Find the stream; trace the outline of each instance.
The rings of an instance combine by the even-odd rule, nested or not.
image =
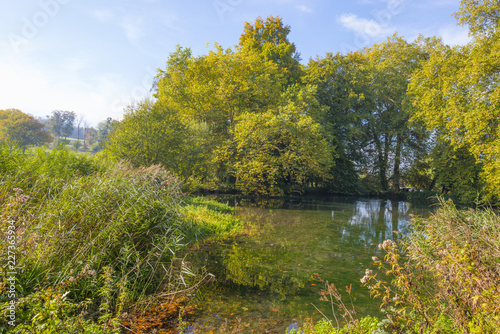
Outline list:
[[[320,292],[324,285],[317,277],[335,284],[342,294],[345,304],[361,315],[380,315],[379,310],[380,301],[371,298],[367,287],[362,287],[360,281],[366,268],[373,269],[371,256],[384,257],[377,245],[388,239],[398,239],[406,236],[410,228],[410,214],[425,217],[430,216],[431,208],[402,201],[337,197],[305,197],[294,199],[279,199],[258,202],[220,196],[217,201],[226,202],[237,207],[237,216],[251,225],[250,232],[227,240],[202,244],[199,249],[190,253],[188,260],[197,270],[205,270],[215,275],[216,280],[202,288],[198,301],[199,313],[193,327],[200,333],[218,332],[253,333],[285,333],[288,328],[293,328],[310,318],[317,320],[322,318],[323,314],[334,321],[334,310],[339,318],[338,310],[328,301],[320,301]],[[345,289],[352,284],[350,297]]]

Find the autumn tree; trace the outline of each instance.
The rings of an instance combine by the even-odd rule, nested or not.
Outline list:
[[[279,97],[281,76],[278,71],[277,66],[271,62],[264,62],[254,53],[241,53],[228,49],[224,50],[221,46],[216,45],[214,50],[203,56],[194,57],[189,48],[185,49],[178,47],[176,51],[171,54],[167,62],[167,69],[159,71],[157,82],[157,92],[155,96],[161,104],[180,111],[180,117],[187,120],[192,120],[206,123],[214,133],[224,139],[234,125],[236,117],[245,112],[259,112],[276,103]]]
[[[258,114],[242,114],[234,130],[234,144],[235,153],[233,169],[236,180],[236,187],[242,192],[247,194],[277,196],[296,192],[301,193],[308,180],[326,180],[328,172],[332,162],[332,155],[323,133],[322,127],[294,103],[276,110],[271,110]]]
[[[5,110],[0,110],[0,142],[5,141],[12,143],[17,143],[18,145],[23,147],[31,145],[42,145],[51,141],[52,137],[46,129],[44,124],[37,120],[32,116],[17,109],[7,109]]]

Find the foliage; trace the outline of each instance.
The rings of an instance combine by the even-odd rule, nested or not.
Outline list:
[[[152,164],[159,164],[176,175],[186,180],[193,175],[200,177],[208,175],[207,167],[210,159],[208,130],[201,124],[183,122],[179,117],[178,113],[151,100],[146,99],[136,104],[130,105],[126,111],[124,118],[111,135],[106,146],[107,152],[117,159],[126,159],[136,166],[148,166]]]
[[[334,182],[332,186],[354,193],[359,192],[359,186],[353,164],[349,164],[349,160],[363,166],[366,172],[377,175],[380,191],[387,192],[391,181],[393,191],[398,192],[401,182],[401,166],[410,165],[416,154],[425,147],[426,131],[420,125],[408,123],[411,113],[406,92],[410,75],[426,59],[426,53],[418,41],[410,43],[395,35],[384,42],[358,52],[352,52],[346,55],[328,53],[323,59],[319,58],[309,61],[305,81],[318,86],[317,99],[328,108],[317,119],[333,137],[334,143],[338,148],[340,162],[347,170],[338,168],[332,171]]]
[[[17,109],[8,109],[6,110],[0,110],[0,142],[9,142],[12,144],[16,143],[18,145],[23,147],[31,145],[42,145],[51,141],[52,141],[52,136],[45,130],[45,125],[37,120],[32,116],[24,113]]]
[[[48,120],[48,122],[50,125],[51,132],[55,134],[58,137],[62,137],[67,138],[72,132],[74,127],[74,123],[76,116],[75,112],[71,111],[54,110]]]
[[[380,247],[387,252],[384,261],[374,258],[374,264],[386,275],[391,278],[390,284],[381,276],[368,269],[361,282],[369,285],[373,296],[382,298],[382,307],[386,311],[390,329],[400,331],[413,331],[457,333],[477,333],[494,332],[500,324],[500,311],[498,307],[500,299],[499,279],[500,239],[500,226],[498,216],[492,211],[487,209],[481,210],[458,211],[451,201],[441,201],[441,207],[436,215],[427,220],[415,219],[415,230],[407,241],[400,246],[388,239]]]
[[[121,315],[146,299],[189,289],[197,281],[184,262],[175,255],[188,244],[204,237],[236,231],[243,223],[224,213],[232,211],[221,205],[194,199],[195,206],[183,202],[179,181],[159,166],[134,168],[128,164],[103,164],[90,157],[62,148],[51,151],[40,149],[31,151],[29,156],[16,151],[19,156],[15,164],[7,165],[2,169],[0,188],[0,223],[3,231],[13,222],[15,229],[17,266],[25,268],[16,275],[17,293],[26,297],[20,304],[25,311],[16,330],[39,331],[42,327],[48,331],[82,330],[82,326],[100,333],[118,329]],[[8,303],[6,286],[3,282],[1,304]],[[7,241],[2,240],[0,251],[7,253]],[[6,257],[2,261],[2,276],[6,273]],[[78,312],[89,311],[87,316],[78,317]],[[219,207],[219,211],[212,211],[206,206]]]
[[[105,324],[98,324],[85,319],[82,314],[74,315],[75,311],[79,308],[85,308],[85,303],[79,305],[71,301],[67,298],[68,292],[64,292],[60,289],[55,290],[50,287],[18,299],[16,307],[16,320],[20,324],[12,328],[10,324],[4,325],[0,325],[0,330],[3,332],[24,334],[22,333],[42,333],[46,334],[67,333],[82,333],[103,334],[111,332]],[[5,318],[6,309],[2,309],[1,314]]]
[[[275,105],[279,97],[280,81],[280,75],[276,65],[268,61],[263,63],[256,53],[246,53],[236,52],[230,49],[225,50],[216,44],[214,51],[210,51],[207,55],[196,57],[192,56],[191,50],[178,47],[176,51],[170,55],[166,70],[159,71],[157,84],[158,90],[155,96],[161,104],[171,109],[180,111],[180,118],[207,123],[212,133],[217,134],[221,139],[225,139],[230,129],[234,127],[234,122],[237,116],[247,112],[256,112],[264,110],[270,105]]]
[[[376,317],[367,316],[360,319],[358,327],[353,328],[347,324],[341,327],[334,327],[330,321],[323,319],[315,323],[310,320],[300,329],[292,329],[287,331],[287,334],[342,334],[346,333],[353,334],[368,334],[377,333],[382,334],[387,333],[382,330],[379,330],[379,321]]]
[[[468,45],[461,47],[451,47],[440,44],[435,47],[429,60],[424,67],[413,75],[410,91],[415,97],[414,103],[417,108],[415,118],[424,122],[429,128],[438,130],[456,146],[468,146],[478,162],[483,164],[483,176],[486,181],[487,188],[492,196],[498,196],[500,187],[500,163],[498,158],[500,117],[498,105],[500,90],[496,76],[499,70],[498,53],[500,48],[498,26],[499,5],[486,0],[478,1],[462,0],[460,11],[456,14],[462,24],[469,24],[473,39]]]
[[[14,173],[22,160],[22,155],[17,147],[9,145],[5,142],[1,143],[0,141],[0,176],[11,174],[9,173]]]
[[[287,36],[290,32],[290,26],[284,24],[280,17],[268,16],[265,22],[261,17],[257,18],[253,24],[248,22],[245,23],[244,32],[240,35],[239,46],[243,52],[248,51],[252,51],[262,56],[265,61],[270,61],[276,64],[287,80],[287,84],[294,84],[299,83],[302,75],[302,69],[300,63],[300,54],[296,51],[296,47],[294,43],[290,43]]]
[[[115,130],[119,123],[118,121],[114,120],[110,117],[107,118],[107,119],[101,122],[97,125],[97,142],[99,143],[100,147],[100,148],[104,147],[108,139],[108,136]]]
[[[409,170],[406,178],[408,185],[417,189],[421,189],[429,191],[436,191],[439,193],[453,196],[458,202],[470,204],[480,199],[483,185],[480,175],[482,168],[481,164],[477,163],[467,146],[456,147],[447,141],[442,139],[435,139],[435,143],[431,152],[427,155],[422,155],[420,160]]]
[[[388,169],[392,166],[391,182],[393,191],[398,192],[400,187],[401,169],[405,155],[411,159],[413,152],[423,150],[427,133],[425,129],[415,124],[409,124],[411,112],[406,93],[410,76],[422,63],[426,57],[426,53],[417,42],[409,43],[397,36],[392,36],[385,42],[371,47],[362,51],[367,60],[368,89],[364,89],[364,97],[360,114],[363,123],[368,125],[365,134],[368,141],[363,150],[367,155],[376,158],[371,162],[374,169],[378,172],[378,176],[382,190],[386,192],[389,188]]]
[[[364,138],[362,134],[362,127],[361,120],[356,113],[364,97],[362,93],[363,77],[360,70],[364,61],[363,57],[358,53],[350,53],[346,55],[327,53],[324,58],[318,58],[309,61],[303,81],[316,87],[316,97],[319,103],[325,107],[322,113],[317,113],[313,115],[316,121],[323,125],[324,129],[332,137],[332,145],[336,147],[337,157],[337,162],[331,171],[332,179],[329,187],[335,191],[351,193],[356,193],[359,189],[357,173],[353,162],[361,163],[363,158],[360,148],[364,146]]]
[[[301,192],[306,182],[313,178],[327,178],[326,173],[332,162],[327,141],[324,138],[321,126],[317,123],[301,109],[292,104],[275,112],[271,111],[259,114],[247,114],[240,117],[233,133],[234,137],[235,153],[234,174],[236,178],[236,185],[244,194],[256,194],[274,196],[279,196],[286,193]]]

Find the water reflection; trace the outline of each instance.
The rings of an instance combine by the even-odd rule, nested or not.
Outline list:
[[[244,310],[253,310],[253,316],[259,320],[263,317],[273,318],[280,317],[285,327],[287,320],[308,316],[315,316],[316,310],[311,306],[312,302],[324,312],[331,312],[331,307],[327,302],[324,306],[318,299],[319,288],[310,276],[315,273],[341,287],[353,284],[354,305],[361,314],[377,314],[379,302],[371,300],[368,289],[362,287],[359,281],[365,269],[371,267],[371,256],[380,252],[377,246],[385,240],[399,238],[408,235],[410,214],[429,215],[429,209],[416,207],[407,202],[373,199],[353,199],[339,198],[327,200],[314,198],[280,199],[265,203],[246,202],[238,199],[231,199],[240,217],[254,226],[256,233],[210,246],[209,251],[196,253],[191,261],[215,274],[219,285],[210,288],[209,296],[203,308],[210,314],[212,307],[222,300],[229,305],[216,309],[219,316],[225,309],[232,310],[226,316],[248,317]]]
[[[348,220],[348,224],[343,227],[342,236],[342,240],[348,237],[353,237],[352,234],[358,232],[359,243],[367,247],[377,245],[387,239],[395,239],[409,234],[410,219],[409,215],[410,207],[410,203],[401,201],[381,200],[365,200],[363,201],[356,201],[353,208],[352,215]]]

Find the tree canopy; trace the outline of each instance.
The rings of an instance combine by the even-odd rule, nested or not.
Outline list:
[[[194,56],[189,48],[179,47],[168,57],[165,68],[158,70],[154,98],[142,101],[128,108],[123,120],[109,138],[108,151],[118,157],[128,159],[137,165],[160,163],[190,183],[211,189],[237,190],[243,193],[275,196],[302,191],[308,187],[319,187],[335,193],[396,193],[408,186],[445,193],[458,193],[464,201],[472,200],[486,185],[493,194],[500,189],[498,81],[498,5],[486,0],[476,1],[463,0],[458,22],[470,25],[473,41],[465,47],[449,47],[437,38],[420,37],[411,43],[395,34],[383,42],[354,52],[332,54],[309,60],[307,66],[302,66],[295,44],[289,40],[290,27],[279,17],[260,18],[246,23],[237,46],[224,48],[216,43],[206,54]]]
[[[8,109],[4,110],[0,110],[0,141],[5,141],[16,144],[23,147],[30,145],[42,145],[51,141],[52,141],[52,137],[46,129],[44,124],[37,120],[32,116],[17,109]]]
[[[498,75],[500,68],[498,57],[500,50],[500,33],[498,32],[500,5],[491,1],[472,1],[464,0],[457,16],[462,24],[469,24],[473,40],[468,45],[452,47],[439,43],[432,52],[429,61],[412,75],[410,92],[414,97],[413,103],[416,107],[414,118],[423,122],[431,129],[438,131],[457,147],[467,146],[483,166],[483,173],[491,195],[500,196],[500,107],[500,89]]]

